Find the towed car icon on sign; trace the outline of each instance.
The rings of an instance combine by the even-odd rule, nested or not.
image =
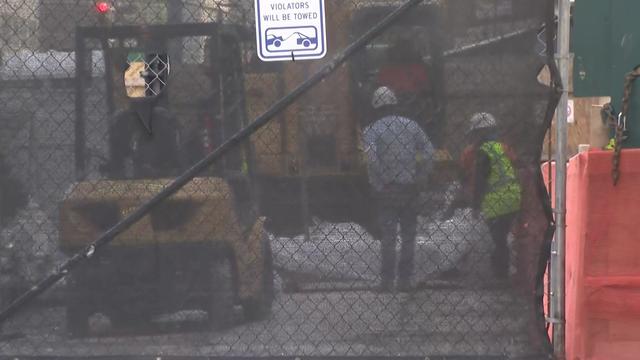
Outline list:
[[[266,29],[265,40],[266,50],[270,52],[289,52],[313,50],[318,49],[318,29],[312,26],[306,26],[302,27],[292,27],[272,28]]]
[[[312,44],[317,46],[317,38],[313,37],[313,38],[305,36],[306,35],[300,34],[298,35],[300,36],[297,40],[297,45],[301,45],[305,47],[305,48],[309,48]]]
[[[277,36],[270,34],[271,35],[267,35],[266,43],[267,47],[272,46],[279,48],[284,40],[281,36]]]

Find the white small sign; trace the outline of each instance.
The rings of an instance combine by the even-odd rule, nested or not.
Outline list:
[[[255,0],[257,49],[259,58],[264,61],[286,61],[320,59],[326,55],[327,49],[325,14],[324,0]]]
[[[574,100],[572,99],[568,99],[567,118],[567,123],[573,124],[575,121],[575,115]]]

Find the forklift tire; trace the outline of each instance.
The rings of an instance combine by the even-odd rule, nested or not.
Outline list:
[[[84,307],[80,305],[67,305],[66,310],[66,324],[68,333],[74,338],[85,337],[89,335],[89,318],[91,314],[89,310]]]
[[[211,267],[211,290],[208,313],[210,326],[212,330],[221,330],[226,329],[232,326],[234,321],[234,293],[232,264],[228,257],[224,257],[214,261]]]
[[[272,251],[268,235],[265,231],[263,238],[263,247],[264,265],[262,277],[263,281],[263,287],[261,295],[257,298],[248,299],[242,302],[245,319],[249,321],[256,321],[263,320],[271,314],[272,305],[275,297],[274,284],[273,261]]]

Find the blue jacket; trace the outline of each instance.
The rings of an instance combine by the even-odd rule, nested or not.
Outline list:
[[[367,160],[369,181],[376,191],[382,191],[388,185],[415,185],[419,179],[423,178],[431,172],[433,165],[434,148],[428,137],[416,122],[402,116],[392,115],[381,118],[366,128],[363,133],[363,138]]]

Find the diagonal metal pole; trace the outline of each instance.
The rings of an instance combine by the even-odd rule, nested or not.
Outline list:
[[[381,21],[339,53],[329,62],[291,92],[279,100],[252,123],[238,132],[201,160],[195,164],[149,200],[101,235],[91,244],[59,266],[56,270],[18,298],[0,313],[0,324],[12,317],[21,309],[64,277],[77,266],[95,255],[102,248],[110,243],[115,237],[123,232],[142,218],[158,204],[178,191],[200,173],[221,158],[236,146],[247,139],[271,120],[315,86],[330,75],[357,51],[365,46],[373,39],[402,16],[425,0],[409,0],[388,15]]]

